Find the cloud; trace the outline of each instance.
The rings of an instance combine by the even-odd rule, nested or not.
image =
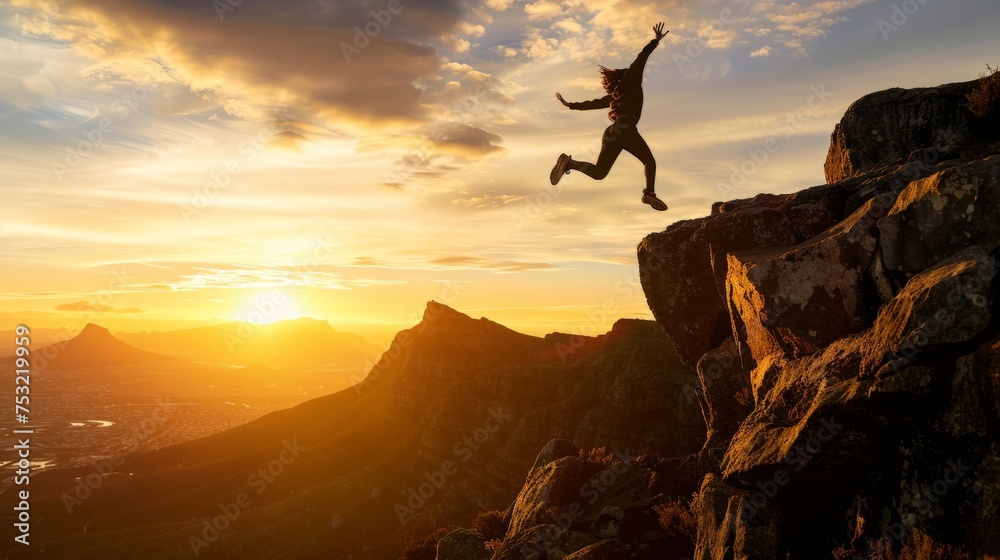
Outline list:
[[[433,265],[451,268],[475,268],[507,273],[514,272],[554,270],[554,266],[547,263],[533,263],[503,260],[494,260],[476,257],[460,256],[453,256],[449,257],[443,257],[429,261]]]
[[[452,204],[461,205],[472,208],[498,208],[515,202],[519,202],[525,199],[523,195],[503,194],[484,194],[477,196],[468,196],[455,198],[450,201]]]
[[[279,3],[248,0],[217,13],[211,1],[191,0],[132,2],[125,0],[75,0],[58,6],[44,0],[12,0],[18,9],[35,15],[22,18],[21,32],[40,41],[56,40],[91,62],[81,75],[88,87],[130,89],[137,84],[152,91],[148,105],[161,119],[193,115],[225,120],[267,121],[277,111],[284,116],[268,147],[292,153],[309,153],[308,145],[316,140],[359,139],[358,153],[373,153],[369,146],[403,136],[431,146],[426,159],[408,150],[402,154],[382,150],[413,177],[436,178],[503,151],[499,128],[517,123],[507,115],[515,99],[504,90],[514,92],[524,88],[479,70],[469,64],[450,62],[444,51],[458,56],[474,47],[466,37],[476,39],[486,35],[489,18],[482,8],[505,9],[509,6],[478,0],[432,0],[402,4],[402,11],[388,19],[364,0],[290,0]],[[170,151],[157,134],[169,126],[151,128],[148,151]],[[136,152],[135,134],[121,132],[112,139]]]
[[[485,5],[489,8],[502,12],[507,10],[516,0],[486,0]]]
[[[365,287],[377,284],[405,284],[405,281],[393,280],[347,279],[340,274],[318,270],[297,270],[293,267],[271,268],[245,265],[231,268],[214,267],[198,268],[194,274],[180,276],[178,280],[169,284],[176,290],[190,289],[225,288],[243,289],[248,288],[273,288],[288,287],[301,288],[305,287],[327,289],[350,289],[354,287]]]
[[[516,93],[525,89],[517,84],[477,70],[468,64],[449,62],[441,66],[441,83],[432,91],[424,92],[424,102],[433,107],[433,113],[437,121],[457,122],[499,125],[510,124],[511,120],[506,112],[514,107],[515,99],[504,91]]]
[[[131,314],[144,313],[143,309],[133,308],[117,308],[85,301],[78,301],[78,302],[63,304],[54,307],[58,311],[87,312],[102,313]]]
[[[458,27],[458,31],[463,34],[475,38],[480,38],[486,33],[486,29],[483,25],[479,24],[474,25],[466,22],[461,22]]]
[[[819,39],[826,36],[833,26],[850,20],[844,13],[875,1],[876,0],[830,0],[806,5],[793,2],[786,4],[767,2],[755,4],[752,9],[754,13],[753,22],[761,27],[750,33],[756,36],[769,35],[772,42],[777,42],[788,48],[790,53],[797,56],[808,56],[808,49],[805,42]]]
[[[353,130],[366,130],[372,127],[426,123],[429,118],[417,82],[435,75],[444,58],[428,43],[432,38],[446,38],[460,21],[461,7],[436,3],[437,10],[413,3],[372,37],[356,32],[354,25],[363,28],[373,18],[360,2],[336,3],[329,13],[306,25],[317,4],[310,2],[245,2],[221,23],[210,11],[211,2],[140,3],[123,0],[75,0],[56,12],[45,12],[42,0],[16,0],[17,5],[48,13],[47,25],[23,26],[23,33],[65,42],[95,62],[89,74],[97,80],[112,77],[120,82],[179,84],[238,118],[261,120],[277,107],[293,108],[295,113]]]
[[[431,139],[437,149],[443,153],[470,159],[481,158],[503,150],[502,146],[498,145],[502,142],[502,137],[478,128],[466,125],[449,125],[437,130]]]
[[[597,60],[632,56],[650,38],[651,32],[646,22],[665,21],[670,32],[664,43],[680,46],[696,43],[702,49],[724,51],[761,37],[770,36],[772,43],[788,47],[780,52],[794,56],[808,56],[808,43],[823,38],[833,26],[848,20],[846,13],[875,0],[831,0],[812,4],[738,1],[719,3],[699,3],[683,0],[652,2],[640,0],[605,0],[593,2],[537,0],[524,5],[526,25],[518,41],[509,41],[491,48],[504,57],[558,63],[566,61]]]
[[[764,46],[757,50],[751,52],[749,56],[752,58],[761,57],[768,57],[772,51],[772,47],[768,46]]]
[[[384,174],[381,184],[398,190],[417,182],[435,180],[434,191],[449,190],[438,181],[444,174],[458,170],[473,162],[492,159],[507,151],[501,145],[502,139],[499,135],[468,125],[446,123],[418,134],[373,136],[359,141],[356,148],[359,154],[374,154],[393,157],[396,161]]]
[[[575,20],[570,18],[571,19],[566,19],[556,22],[554,26],[556,28],[571,34],[578,34],[583,31],[583,27]]]
[[[524,8],[526,14],[529,21],[542,20],[550,20],[564,13],[564,7],[555,2],[545,0],[541,0],[533,3],[526,4]]]
[[[548,271],[557,269],[554,265],[548,263],[534,262],[525,262],[509,260],[497,260],[480,257],[457,255],[452,255],[417,261],[404,259],[395,260],[382,258],[360,257],[353,262],[354,266],[420,270],[460,269],[485,270],[500,273],[506,273],[532,271]]]

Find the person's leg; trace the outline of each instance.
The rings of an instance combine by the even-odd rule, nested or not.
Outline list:
[[[651,151],[647,144],[636,129],[632,134],[626,135],[623,149],[629,152],[641,161],[644,165],[644,169],[646,181],[646,190],[651,193],[655,192],[656,163]]]
[[[620,153],[623,148],[622,135],[617,133],[615,126],[611,125],[604,133],[602,137],[602,148],[597,160],[596,164],[571,159],[568,166],[571,169],[579,171],[587,175],[596,180],[602,180],[607,176]]]

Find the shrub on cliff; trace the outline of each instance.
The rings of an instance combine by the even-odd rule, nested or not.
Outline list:
[[[654,508],[658,515],[660,525],[669,535],[684,536],[690,538],[693,544],[697,539],[697,522],[700,497],[700,493],[694,493],[689,501],[685,502],[682,498],[671,500]]]
[[[611,465],[615,459],[615,455],[613,451],[610,451],[603,447],[586,450],[579,450],[579,458],[588,463],[605,468]]]
[[[471,524],[471,531],[477,534],[487,541],[504,538],[506,534],[508,527],[503,511],[486,511],[478,514]]]
[[[1000,101],[1000,73],[998,73],[1000,66],[993,68],[987,65],[988,73],[980,75],[979,83],[975,89],[967,95],[969,110],[975,115],[979,117],[985,117],[995,109]]]
[[[833,551],[834,557],[839,560],[969,560],[969,554],[956,547],[938,543],[917,529],[906,543],[900,550],[893,550],[891,541],[887,539],[869,539],[867,552],[859,554],[845,546]]]
[[[592,477],[596,475],[614,463],[615,457],[613,452],[602,447],[586,451],[580,450],[579,455],[580,461],[573,468],[563,471],[560,476],[553,480],[550,487],[550,502],[556,510],[567,507],[584,499],[581,493]]]
[[[424,538],[416,539],[407,544],[400,559],[401,560],[435,560],[437,555],[437,546],[439,541],[446,535],[460,528],[456,526],[450,526],[439,529],[431,534]]]

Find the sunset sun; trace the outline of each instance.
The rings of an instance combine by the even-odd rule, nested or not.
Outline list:
[[[256,292],[242,301],[236,311],[234,319],[251,324],[270,324],[280,321],[298,318],[303,315],[296,299],[287,292],[279,290]]]

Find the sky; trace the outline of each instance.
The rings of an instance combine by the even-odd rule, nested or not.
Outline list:
[[[821,183],[830,132],[853,100],[889,87],[920,87],[969,80],[1000,62],[1000,3],[990,0],[663,1],[433,0],[1,0],[0,10],[0,330],[25,325],[76,330],[91,321],[117,331],[168,330],[230,320],[265,322],[308,315],[385,345],[396,331],[416,324],[427,301],[435,300],[531,334],[553,332],[603,334],[619,317],[651,317],[638,281],[635,248],[644,236],[679,220],[707,215],[713,201],[800,190]],[[602,96],[597,66],[626,67],[652,36],[652,25],[660,20],[670,32],[650,58],[644,75],[645,107],[639,128],[658,160],[657,192],[671,207],[661,214],[640,203],[643,165],[625,153],[604,182],[573,173],[553,188],[547,175],[560,152],[594,161],[607,117],[604,111],[568,111],[553,94],[578,102]],[[778,149],[761,160],[760,149],[772,138]]]

